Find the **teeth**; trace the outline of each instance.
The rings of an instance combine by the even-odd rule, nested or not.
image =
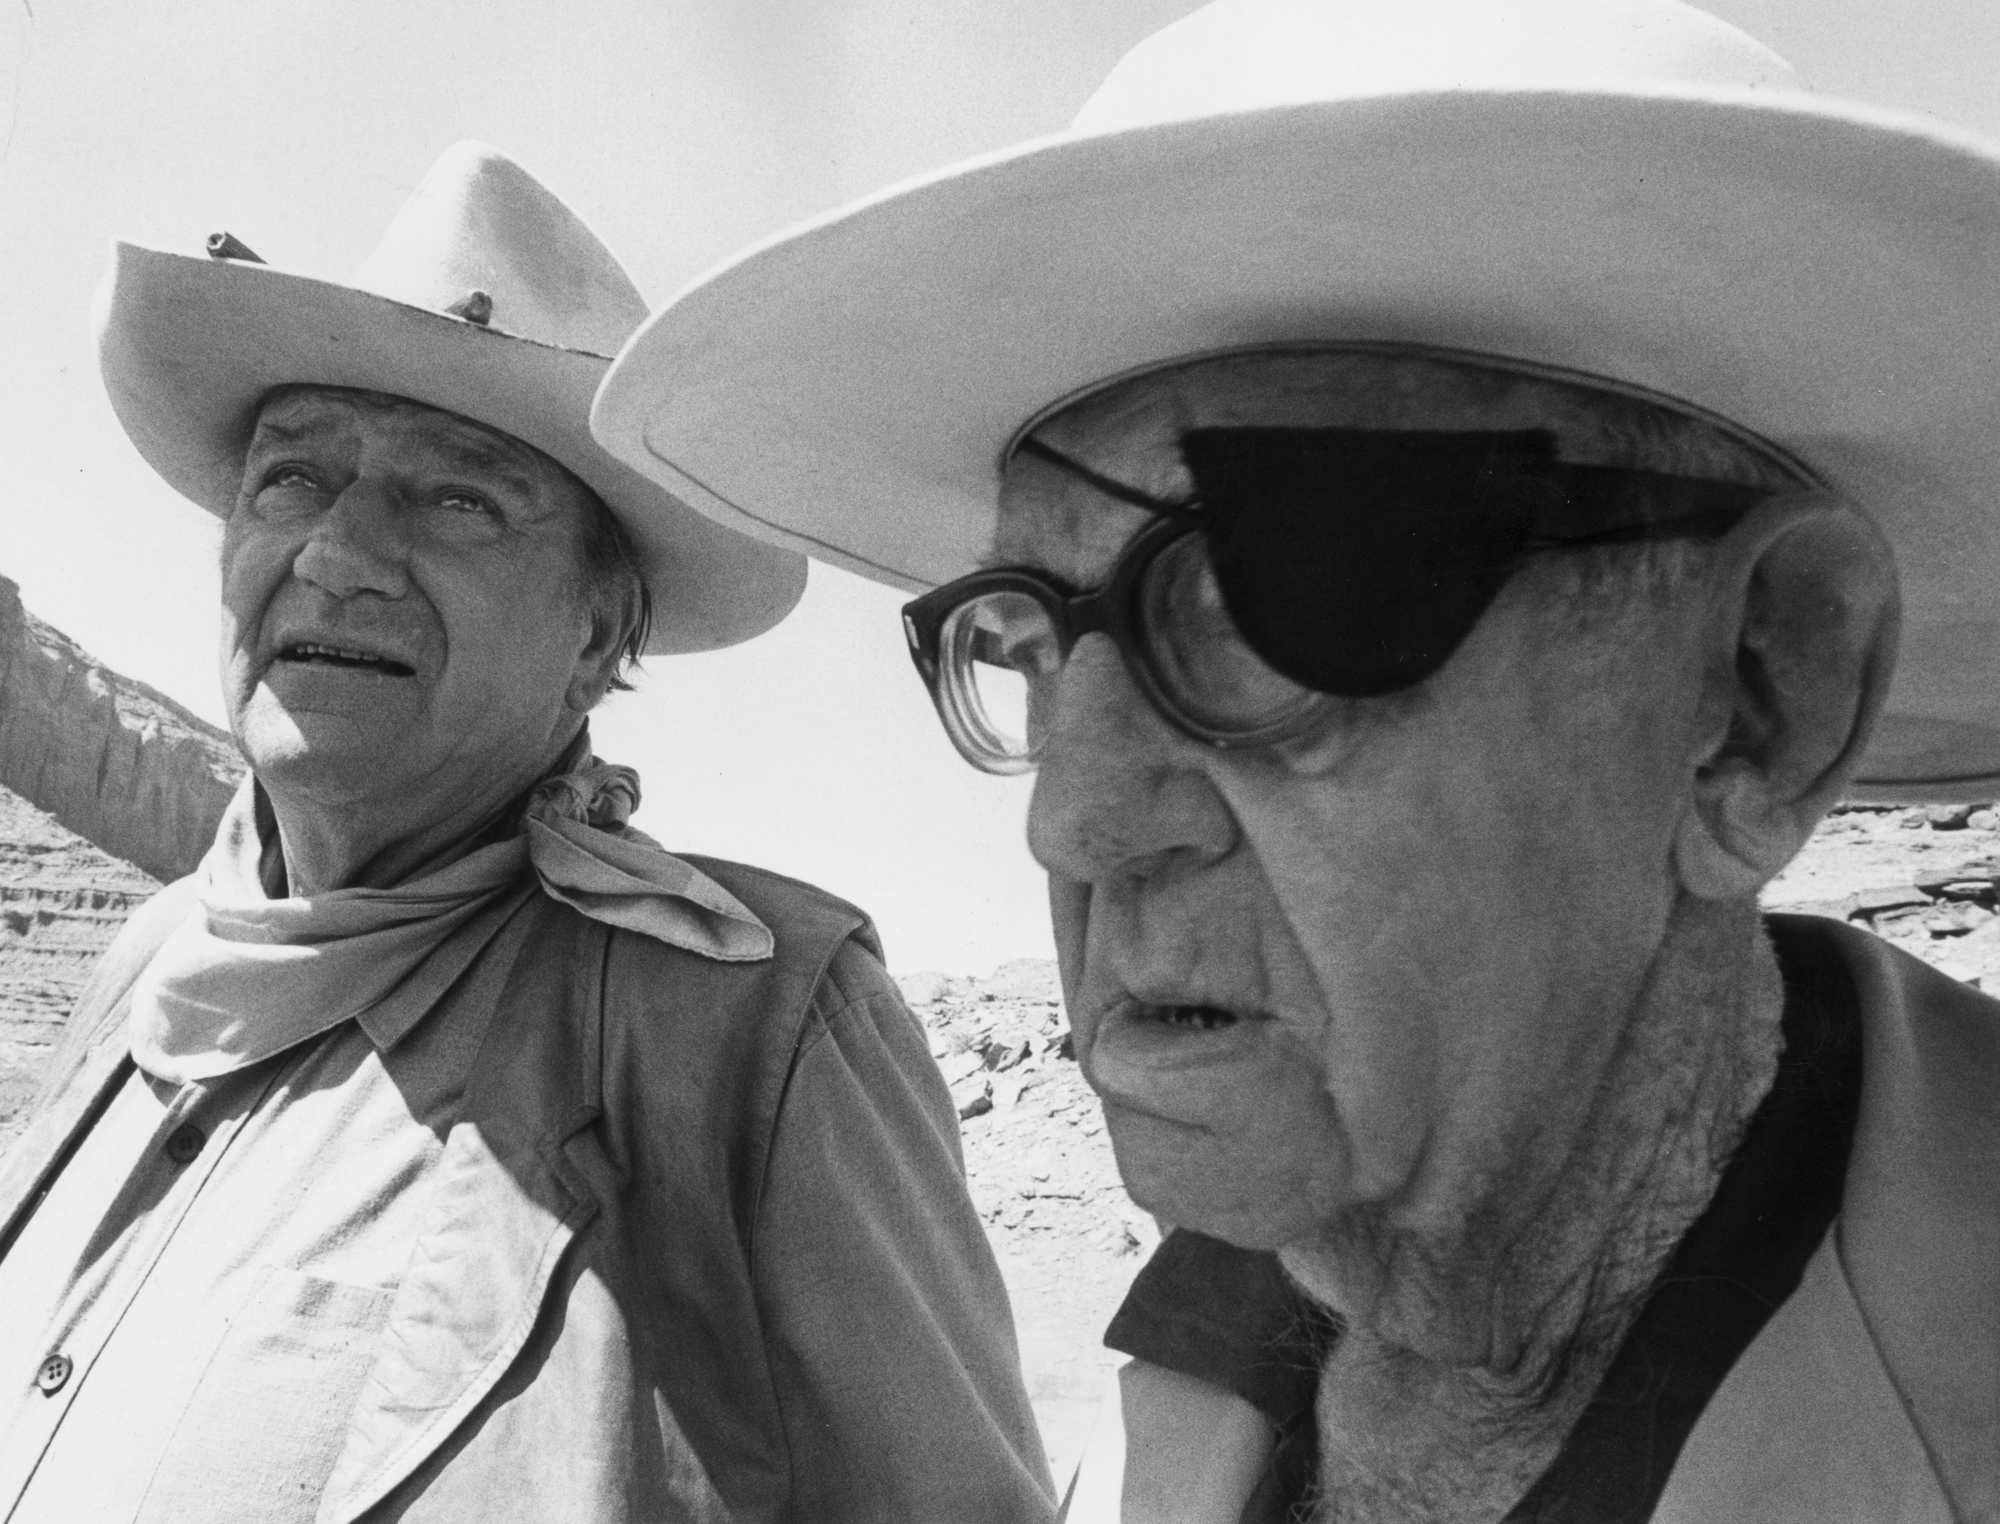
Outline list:
[[[281,654],[285,659],[301,661],[323,660],[382,669],[394,674],[409,675],[413,670],[407,664],[375,653],[323,643],[309,641],[292,643],[282,648]]]
[[[362,651],[314,643],[303,643],[293,648],[296,653],[303,656],[323,655],[345,660],[358,661],[381,661],[381,658]]]
[[[1165,1025],[1189,1029],[1214,1030],[1236,1024],[1240,1018],[1236,1013],[1222,1008],[1202,1005],[1172,1005],[1153,1007],[1151,1013],[1154,1019]]]

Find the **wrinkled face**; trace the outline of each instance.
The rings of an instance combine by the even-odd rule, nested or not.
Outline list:
[[[1565,598],[1575,567],[1557,557],[1529,560],[1439,672],[1414,690],[1341,702],[1310,735],[1263,750],[1216,751],[1172,729],[1148,704],[1104,634],[1079,640],[1042,704],[1043,752],[1030,815],[1030,846],[1045,867],[1081,1063],[1102,1098],[1121,1169],[1135,1200],[1167,1218],[1257,1248],[1301,1243],[1365,1210],[1378,1225],[1422,1228],[1501,1188],[1537,1133],[1581,1112],[1660,941],[1675,893],[1669,841],[1687,792],[1701,651],[1701,599],[1648,608],[1619,639],[1576,640]],[[1092,588],[1148,516],[1041,460],[1016,454],[1005,475],[993,564],[1036,568]],[[1191,409],[1186,394],[1147,399],[1142,386],[1114,407],[1078,409],[1043,426],[1054,444],[1104,476],[1170,499],[1186,496],[1168,440]]]
[[[581,489],[554,463],[507,435],[405,400],[313,387],[282,392],[264,406],[248,446],[241,492],[224,534],[222,655],[225,695],[236,740],[267,787],[300,789],[329,799],[393,799],[406,815],[414,802],[435,801],[438,819],[496,788],[517,789],[563,743],[580,716],[564,702],[571,684],[587,667],[590,617],[577,592],[577,549],[586,511]]]

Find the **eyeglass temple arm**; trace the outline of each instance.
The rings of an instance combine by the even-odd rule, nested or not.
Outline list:
[[[1079,479],[1108,496],[1156,515],[1174,519],[1187,519],[1196,516],[1196,504],[1190,501],[1177,501],[1160,498],[1103,474],[1030,435],[1017,446],[1018,451],[1038,458]]]

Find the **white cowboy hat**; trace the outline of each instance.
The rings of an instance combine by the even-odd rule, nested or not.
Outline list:
[[[718,648],[746,640],[775,624],[798,602],[806,575],[800,556],[722,528],[604,452],[587,430],[590,400],[614,353],[647,316],[645,302],[614,258],[572,211],[513,162],[484,145],[465,142],[447,151],[405,203],[351,285],[279,270],[219,234],[214,259],[117,243],[96,311],[101,370],[114,410],[138,450],[170,485],[210,512],[226,516],[235,502],[249,424],[256,404],[276,385],[310,383],[394,393],[472,419],[532,444],[586,482],[615,514],[639,554],[655,608],[649,652],[672,653]]]
[[[1179,356],[1283,340],[1397,341],[1511,357],[1681,398],[1770,438],[1878,520],[1900,556],[1908,614],[1900,672],[1860,786],[1874,797],[1994,797],[2000,790],[2000,152],[1931,121],[1805,94],[1781,59],[1741,32],[1672,0],[1219,0],[1127,54],[1068,131],[910,182],[760,246],[696,285],[642,328],[605,381],[592,420],[605,446],[722,522],[907,589],[962,575],[989,546],[998,462],[1022,423],[1078,389]]]

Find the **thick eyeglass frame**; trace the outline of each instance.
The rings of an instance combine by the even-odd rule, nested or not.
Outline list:
[[[943,670],[943,632],[953,613],[976,598],[1011,591],[1030,597],[1046,612],[1064,662],[1083,635],[1102,632],[1110,638],[1140,689],[1158,713],[1184,735],[1220,751],[1274,745],[1307,732],[1343,695],[1301,688],[1302,701],[1262,724],[1228,728],[1212,726],[1175,698],[1152,653],[1138,607],[1146,573],[1163,552],[1206,527],[1198,502],[1165,500],[1104,475],[1031,437],[1020,440],[1018,451],[1036,455],[1112,497],[1149,511],[1160,519],[1129,539],[1100,588],[1083,592],[1051,574],[1025,567],[997,568],[956,579],[908,603],[902,611],[907,644],[946,731],[965,761],[997,776],[1028,772],[1038,764],[1038,746],[1018,755],[987,745],[964,697]],[[1744,500],[1769,494],[1737,485],[1610,467],[1612,474],[1721,489],[1738,500],[1722,505],[1691,506],[1667,519],[1648,519],[1577,533],[1532,535],[1506,560],[1508,576],[1533,555],[1652,541],[1719,537],[1740,521],[1748,510]]]
[[[1030,771],[1035,765],[1034,750],[1018,757],[993,751],[980,742],[955,686],[944,678],[942,649],[945,625],[956,610],[988,594],[1010,592],[1029,597],[1042,608],[1056,637],[1058,654],[1066,662],[1077,642],[1087,634],[1102,633],[1110,638],[1148,702],[1179,731],[1218,750],[1269,745],[1304,732],[1336,699],[1302,690],[1308,702],[1259,726],[1227,729],[1208,724],[1177,699],[1158,672],[1138,610],[1146,573],[1161,554],[1204,526],[1196,513],[1176,513],[1140,530],[1123,548],[1104,585],[1081,592],[1060,578],[1031,568],[999,568],[962,577],[908,603],[901,613],[913,660],[955,745],[972,765],[1001,775]]]

